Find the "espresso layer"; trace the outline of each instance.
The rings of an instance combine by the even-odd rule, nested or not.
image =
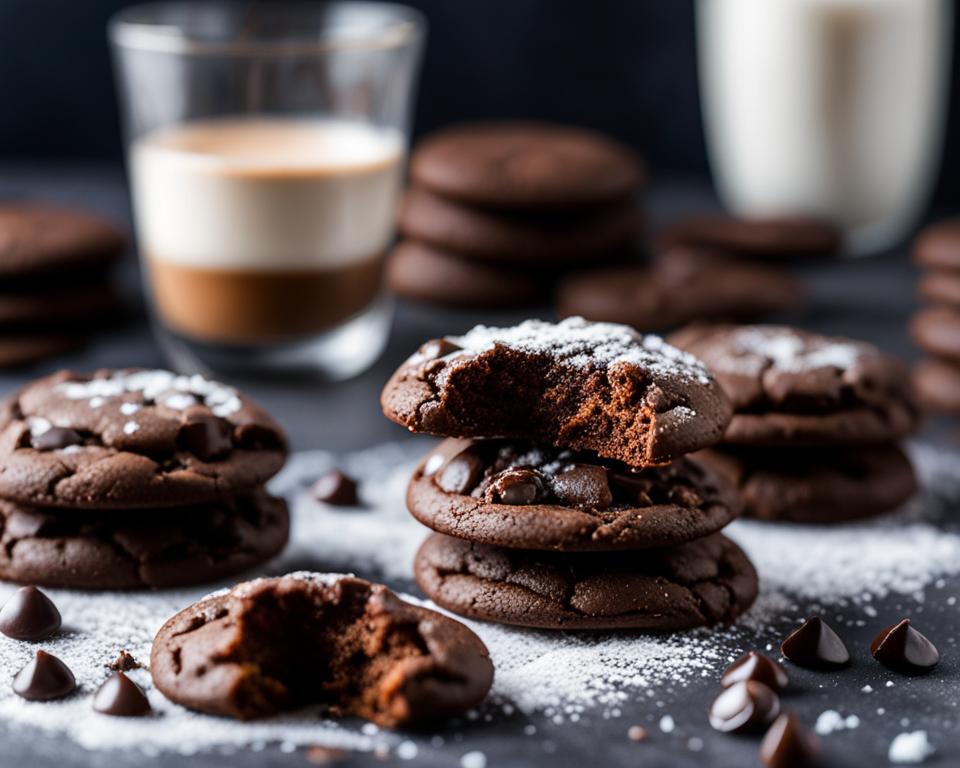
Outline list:
[[[147,257],[155,305],[160,316],[170,328],[183,335],[204,342],[241,344],[263,342],[291,341],[329,330],[368,307],[380,292],[383,258],[378,256],[334,268],[305,270],[230,270],[187,267],[155,256]]]

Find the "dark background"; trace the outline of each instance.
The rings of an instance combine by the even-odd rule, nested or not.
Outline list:
[[[590,125],[624,139],[645,153],[655,173],[705,175],[708,171],[698,104],[693,0],[405,0],[426,14],[430,27],[415,127],[418,134],[452,121],[482,117],[527,117]],[[115,10],[136,3],[119,0],[0,0],[0,161],[50,159],[120,160],[120,139],[105,31],[106,21]],[[941,207],[960,200],[960,79],[954,76],[948,139],[937,196]]]

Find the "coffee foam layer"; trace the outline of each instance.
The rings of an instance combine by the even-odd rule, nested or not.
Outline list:
[[[142,249],[153,262],[167,261],[203,269],[282,270],[327,269],[378,257],[392,237],[394,210],[401,180],[403,141],[399,133],[345,121],[282,119],[227,119],[184,124],[149,134],[136,142],[131,157],[134,203]]]

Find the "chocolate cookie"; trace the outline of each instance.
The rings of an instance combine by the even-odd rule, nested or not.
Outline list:
[[[0,369],[22,367],[76,350],[84,344],[85,338],[81,336],[52,332],[12,332],[0,334]]]
[[[730,407],[719,386],[698,360],[666,344],[660,337],[642,335],[626,326],[588,322],[580,318],[568,318],[557,325],[532,319],[510,329],[478,326],[464,336],[443,338],[426,343],[395,372],[380,396],[385,416],[412,431],[455,437],[505,436],[529,439],[574,450],[589,450],[635,467],[666,463],[674,457],[717,442],[730,418]]]
[[[937,269],[960,270],[960,218],[951,218],[929,226],[922,231],[914,243],[913,252],[914,260],[919,264]]]
[[[913,371],[913,381],[919,397],[923,405],[933,410],[960,415],[960,364],[938,359],[925,359],[916,365]]]
[[[565,316],[581,315],[591,320],[623,323],[644,331],[663,331],[697,320],[745,320],[797,306],[803,301],[804,289],[798,281],[781,271],[758,265],[716,260],[689,248],[674,248],[660,256],[653,266],[616,267],[573,274],[560,284],[558,295],[558,314]]]
[[[91,268],[100,268],[114,262],[122,254],[126,244],[124,236],[113,226],[93,215],[44,204],[0,204],[0,280],[30,279],[48,275],[62,278],[67,271],[80,273]]]
[[[701,358],[717,378],[733,403],[734,415],[724,438],[727,443],[802,446],[881,443],[902,437],[916,426],[918,415],[907,368],[869,344],[841,338],[831,338],[785,326],[718,326],[691,326],[674,333],[669,341]]]
[[[555,553],[502,549],[433,533],[418,550],[414,566],[417,583],[432,600],[449,610],[468,617],[524,626],[560,629],[598,629],[631,628],[656,631],[671,631],[731,621],[750,607],[757,594],[757,575],[746,555],[731,541],[718,533],[671,549],[632,553]]]
[[[90,375],[62,371],[29,384],[0,407],[0,497],[34,506],[106,509],[174,506],[198,503],[258,487],[281,468],[287,448],[282,430],[266,412],[231,387],[196,376],[178,376],[165,370],[124,370],[102,370]]]
[[[833,224],[817,218],[800,216],[769,217],[748,219],[719,214],[688,217],[676,222],[660,234],[659,241],[665,248],[680,245],[715,249],[748,258],[774,259],[826,257],[836,255],[841,249],[843,242],[841,230]]]
[[[247,570],[279,553],[287,541],[289,523],[286,503],[259,491],[249,495],[203,504],[159,510],[119,510],[99,512],[83,512],[35,508],[0,500],[0,578],[16,582],[77,589],[100,589],[161,588],[206,583]]]
[[[414,300],[456,307],[493,308],[537,303],[546,300],[551,287],[550,279],[535,272],[466,260],[414,241],[400,242],[392,251],[387,261],[387,284],[395,295]]]
[[[960,309],[946,306],[936,306],[922,309],[914,314],[910,322],[910,330],[915,343],[923,350],[935,356],[944,358],[956,363],[960,363]]]
[[[897,508],[916,492],[916,480],[908,457],[895,445],[837,449],[798,450],[782,449],[776,451],[711,449],[696,453],[695,460],[723,476],[741,491],[745,515],[766,520],[821,524],[840,522],[874,516]]]
[[[672,546],[717,532],[737,515],[739,501],[729,485],[691,461],[679,459],[667,466],[635,471],[617,462],[523,442],[497,439],[482,441],[447,439],[428,455],[414,473],[407,494],[407,505],[413,516],[433,530],[474,541],[509,548],[578,551],[631,550]]]
[[[440,195],[475,205],[517,209],[567,208],[621,200],[637,192],[646,175],[639,159],[630,149],[603,135],[581,128],[540,123],[501,122],[457,125],[437,132],[420,142],[412,155],[410,173],[414,182]]]
[[[921,298],[934,303],[941,304],[960,309],[960,270],[935,270],[920,277],[918,284],[918,293]]]
[[[460,713],[481,702],[492,684],[493,667],[484,644],[465,625],[438,613],[402,601],[385,587],[349,576],[297,573],[282,577],[248,581],[189,606],[166,622],[154,639],[150,667],[155,686],[173,701],[195,710],[242,719],[252,719],[315,703],[329,704],[331,714],[361,717],[387,727],[406,726]]]
[[[63,328],[89,327],[101,324],[108,318],[116,319],[122,310],[117,292],[109,282],[103,281],[98,283],[70,286],[55,284],[49,288],[26,291],[0,290],[0,329],[36,329],[41,328],[59,330]]]
[[[638,236],[642,219],[634,199],[625,199],[606,206],[589,208],[583,212],[555,214],[527,213],[511,213],[460,204],[414,186],[405,193],[399,220],[400,231],[415,240],[473,259],[513,263],[540,263],[577,262],[619,247]]]

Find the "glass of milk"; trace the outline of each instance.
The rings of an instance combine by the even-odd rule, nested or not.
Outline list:
[[[886,249],[904,238],[923,212],[937,177],[944,128],[952,41],[953,0],[698,0],[697,14],[700,84],[708,150],[718,190],[724,204],[738,215],[810,214],[832,219],[844,228],[850,254],[866,254]]]
[[[158,339],[176,367],[187,371],[272,373],[309,372],[334,380],[355,374],[377,359],[386,341],[391,316],[381,282],[385,252],[394,237],[395,209],[403,177],[413,90],[425,26],[419,13],[401,6],[376,2],[276,3],[171,2],[122,10],[109,26],[128,141],[128,161],[137,237],[152,318]]]

